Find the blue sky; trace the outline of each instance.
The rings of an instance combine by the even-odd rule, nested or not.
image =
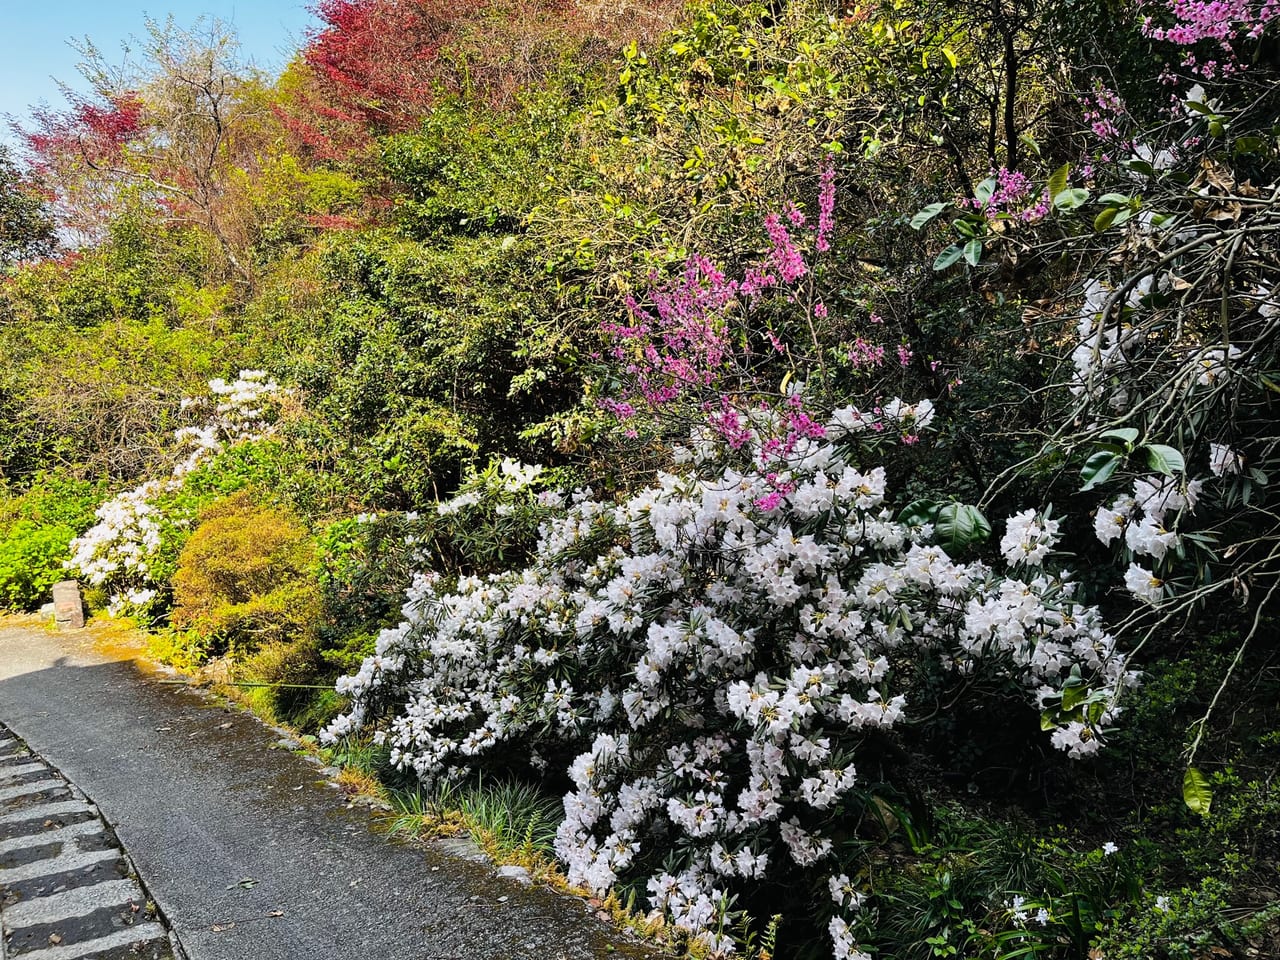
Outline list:
[[[242,43],[242,55],[267,69],[279,69],[302,43],[307,27],[315,23],[307,8],[310,0],[152,0],[145,2],[110,0],[0,0],[4,26],[0,34],[0,115],[11,114],[21,122],[28,116],[28,107],[43,100],[56,107],[63,103],[55,78],[81,89],[85,87],[75,67],[80,58],[66,41],[88,36],[112,63],[122,61],[121,43],[130,36],[143,34],[146,16],[162,21],[171,13],[178,25],[189,26],[204,13],[233,24]],[[7,141],[7,122],[0,132]]]

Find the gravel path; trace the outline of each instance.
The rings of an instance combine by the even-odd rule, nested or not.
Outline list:
[[[346,809],[312,764],[279,746],[280,733],[182,686],[160,684],[161,675],[93,646],[83,633],[56,634],[0,621],[0,724],[0,786],[0,839],[0,877],[9,959],[60,960],[64,958],[169,957],[160,919],[171,926],[179,952],[192,960],[580,960],[587,958],[650,956],[597,921],[580,901],[496,877],[491,867],[389,841],[373,830],[368,811]],[[114,843],[117,836],[159,913],[153,921]],[[99,930],[116,940],[89,947]]]

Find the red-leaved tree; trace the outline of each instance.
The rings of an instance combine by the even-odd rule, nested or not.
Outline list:
[[[678,0],[658,0],[646,3],[604,3],[581,0],[319,0],[312,9],[321,23],[300,55],[305,74],[291,87],[292,103],[282,110],[282,118],[296,136],[322,156],[338,158],[374,137],[413,129],[441,97],[464,94],[498,108],[508,105],[519,90],[542,79],[571,56],[582,66],[613,58],[622,44],[633,39],[643,41],[668,26],[683,4]]]

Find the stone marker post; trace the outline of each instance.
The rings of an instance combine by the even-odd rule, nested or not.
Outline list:
[[[57,627],[61,630],[80,629],[85,626],[84,611],[78,581],[74,580],[57,582],[53,587],[54,610]]]

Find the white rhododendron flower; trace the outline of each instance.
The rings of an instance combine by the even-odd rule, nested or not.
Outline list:
[[[1242,355],[1241,348],[1231,344],[1225,351],[1220,348],[1210,349],[1201,354],[1197,362],[1200,371],[1197,378],[1197,383],[1202,386],[1210,386],[1216,383],[1226,375],[1231,367]]]
[[[1098,540],[1105,545],[1110,545],[1117,537],[1122,535],[1136,506],[1134,499],[1126,495],[1115,500],[1110,507],[1100,507],[1095,514],[1094,529]]]
[[[1239,474],[1243,468],[1244,456],[1226,444],[1210,443],[1209,469],[1215,477],[1221,477],[1228,474]]]
[[[1026,510],[1008,519],[1005,534],[1000,543],[1000,552],[1009,563],[1039,566],[1058,540],[1059,521],[1041,518],[1034,510]]]
[[[1125,585],[1129,592],[1139,599],[1149,603],[1157,603],[1163,598],[1163,581],[1155,576],[1151,571],[1133,562],[1129,567],[1125,577]]]

